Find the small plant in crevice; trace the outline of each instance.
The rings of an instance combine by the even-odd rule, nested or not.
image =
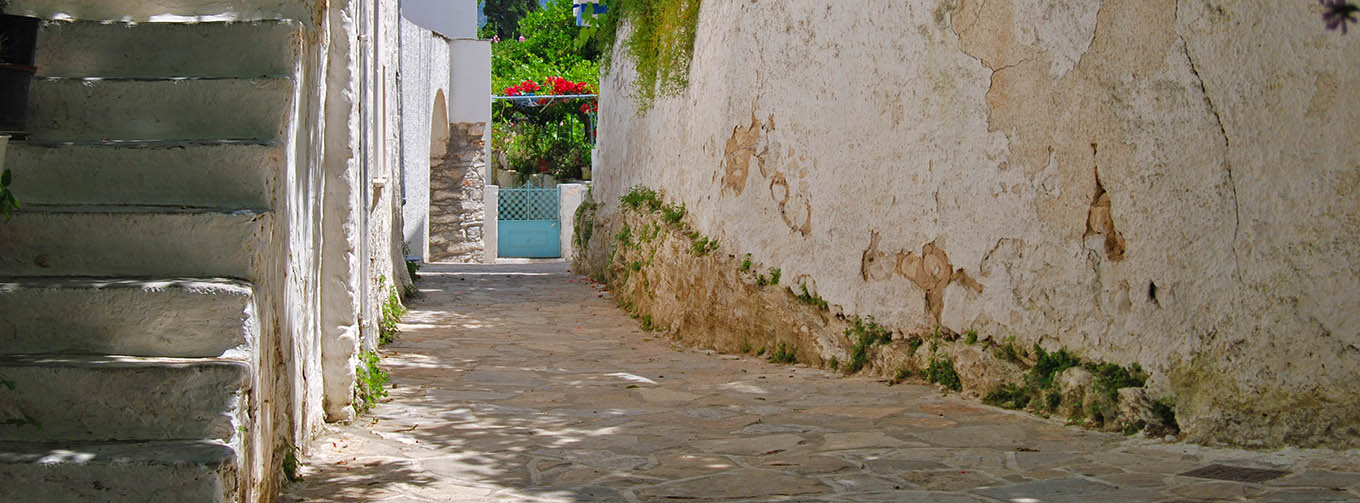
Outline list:
[[[1111,363],[1087,363],[1084,367],[1094,375],[1092,386],[1095,392],[1100,393],[1108,402],[1117,403],[1119,389],[1129,387],[1143,387],[1148,377],[1139,364],[1135,363],[1128,367],[1124,367]]]
[[[829,364],[830,368],[834,371],[839,369],[840,365],[840,362],[838,358],[833,357],[830,361]]]
[[[691,240],[691,251],[694,256],[699,257],[705,256],[718,248],[718,241],[711,239],[696,232],[691,232],[689,236]]]
[[[866,317],[855,317],[851,326],[846,329],[844,335],[855,343],[851,351],[850,359],[845,366],[845,373],[852,374],[858,372],[866,366],[868,362],[869,351],[874,345],[891,343],[891,331],[875,322],[872,316]]]
[[[621,244],[621,248],[626,249],[633,247],[632,236],[632,229],[626,222],[619,232],[615,236],[616,240]]]
[[[663,222],[670,226],[676,226],[680,225],[683,218],[686,214],[686,208],[683,203],[678,205],[664,205],[661,209],[662,213],[661,217]]]
[[[952,361],[946,358],[932,358],[925,372],[925,376],[928,382],[939,384],[950,390],[956,391],[962,391],[962,385],[961,380],[955,369]]]
[[[12,178],[11,169],[5,168],[0,174],[0,216],[2,216],[7,220],[12,217],[13,212],[21,208],[21,205],[10,188]]]
[[[774,285],[778,285],[780,281],[781,273],[781,268],[771,268],[769,272],[769,284]]]
[[[371,350],[358,354],[359,364],[356,368],[356,382],[355,395],[353,401],[353,407],[357,415],[361,415],[371,410],[377,403],[388,395],[386,386],[391,376],[379,366],[380,356],[378,352]]]
[[[807,284],[800,284],[801,293],[795,296],[800,302],[817,307],[822,310],[828,310],[828,303],[823,298],[818,295],[810,293],[806,285]]]
[[[1012,363],[1021,363],[1022,352],[1015,346],[1015,336],[1008,336],[1005,340],[1003,344],[999,345],[993,349],[993,356],[1000,360]]]
[[[889,381],[889,385],[902,384],[907,379],[911,377],[911,373],[910,369],[903,367],[899,367],[896,371],[893,378]]]
[[[411,258],[411,252],[408,244],[403,241],[402,246],[403,257],[405,257],[405,263],[409,276],[413,282],[417,281],[419,279],[418,272],[421,268],[421,264],[418,258]]]
[[[907,340],[909,351],[910,354],[914,355],[916,352],[925,342],[923,338],[919,336],[913,336]]]
[[[650,314],[641,316],[641,321],[640,328],[645,332],[649,332],[654,331],[656,327]]]
[[[281,465],[281,469],[286,480],[290,482],[297,482],[303,480],[299,473],[301,464],[298,458],[299,449],[290,443],[284,445]]]
[[[997,406],[1009,409],[1022,409],[1028,406],[1032,398],[1031,393],[1026,389],[1015,383],[1005,383],[984,396],[983,402],[989,405]]]
[[[796,353],[783,342],[779,342],[776,346],[775,350],[768,358],[769,363],[775,363],[790,364],[797,363]]]
[[[657,191],[644,186],[639,185],[631,188],[629,192],[620,197],[620,201],[623,206],[633,210],[640,210],[644,207],[650,212],[655,212],[660,210],[664,205],[660,195]]]
[[[400,298],[395,289],[387,286],[385,275],[379,275],[379,291],[386,290],[386,298],[380,306],[381,318],[379,325],[379,335],[378,342],[381,347],[395,341],[399,333],[399,323],[409,310],[401,303]]]
[[[965,335],[965,343],[968,345],[975,345],[978,341],[978,333],[974,330],[969,330]]]

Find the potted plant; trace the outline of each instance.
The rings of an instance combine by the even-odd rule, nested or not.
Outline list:
[[[27,134],[26,117],[30,82],[37,71],[34,62],[37,34],[40,23],[38,18],[5,14],[8,7],[8,1],[0,0],[0,134],[22,137]]]

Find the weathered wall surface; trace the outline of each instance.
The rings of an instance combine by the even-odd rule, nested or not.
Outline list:
[[[411,256],[427,259],[429,228],[430,168],[447,148],[448,129],[449,57],[449,42],[447,38],[416,25],[404,16],[401,20],[401,67],[400,82],[402,151],[401,155],[403,238]]]
[[[1346,132],[1360,127],[1360,109],[1341,92],[1360,83],[1360,69],[1342,64],[1355,50],[1356,39],[1326,31],[1308,2],[1134,0],[866,1],[854,8],[833,8],[820,2],[746,2],[710,0],[702,7],[688,91],[637,117],[628,94],[633,75],[624,59],[605,80],[595,190],[595,236],[613,236],[621,226],[618,198],[636,183],[657,188],[687,206],[694,229],[722,243],[716,254],[739,257],[746,253],[830,302],[833,312],[870,316],[905,333],[976,330],[984,338],[1071,348],[1093,360],[1140,364],[1151,372],[1150,388],[1176,398],[1176,414],[1191,440],[1249,445],[1360,445],[1360,391],[1353,386],[1360,372],[1360,142]],[[611,250],[596,240],[584,262],[600,268]]]
[[[485,217],[483,194],[486,184],[483,174],[486,162],[484,136],[488,123],[451,123],[447,150],[442,158],[432,160],[431,174],[430,233],[429,258],[433,261],[447,261],[467,263],[482,262],[485,243],[483,237],[483,225]]]

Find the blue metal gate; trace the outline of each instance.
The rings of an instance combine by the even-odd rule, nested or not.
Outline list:
[[[536,258],[555,258],[561,256],[560,246],[559,193],[557,188],[526,188],[500,189],[498,203],[498,256],[503,257]]]

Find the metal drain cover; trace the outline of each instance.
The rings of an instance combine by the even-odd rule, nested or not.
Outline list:
[[[1255,483],[1277,478],[1287,474],[1288,472],[1280,470],[1251,468],[1218,464],[1213,464],[1179,474],[1183,476],[1230,481]]]

